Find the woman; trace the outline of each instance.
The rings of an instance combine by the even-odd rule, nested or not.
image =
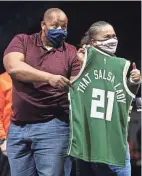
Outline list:
[[[82,66],[82,63],[83,65],[85,51],[90,45],[107,54],[111,56],[115,56],[115,53],[117,48],[118,40],[115,32],[112,26],[108,23],[103,21],[99,21],[91,25],[91,26],[81,41],[81,46],[83,47],[79,49],[78,54],[78,58]],[[127,147],[126,158],[126,162],[125,167],[119,167],[111,165],[107,165],[103,163],[94,163],[86,162],[82,160],[78,160],[76,161],[77,167],[77,176],[89,176],[93,175],[102,176],[112,175],[125,176],[131,176],[131,169],[130,158],[129,147]],[[130,77],[127,82],[127,84],[130,90],[131,90],[135,95],[139,87],[141,81],[140,76],[140,72],[136,67],[135,63],[133,63],[133,68],[131,72],[130,73]]]

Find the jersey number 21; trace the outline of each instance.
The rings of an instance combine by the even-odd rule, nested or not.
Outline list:
[[[92,95],[91,109],[90,116],[91,118],[106,119],[107,121],[111,121],[112,114],[113,108],[114,99],[115,93],[111,91],[106,91],[101,89],[93,88]],[[105,109],[106,109],[106,117],[105,114],[104,112],[99,112],[98,109],[99,107]],[[105,100],[106,102],[105,97],[106,97],[105,94],[107,94],[107,99],[108,99],[107,103],[107,107],[105,107]],[[95,98],[100,98],[97,100],[93,99]]]

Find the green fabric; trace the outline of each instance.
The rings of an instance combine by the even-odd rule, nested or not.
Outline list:
[[[88,53],[85,66],[80,76],[73,83],[72,88],[70,88],[69,98],[70,100],[70,144],[68,154],[77,158],[82,159],[86,161],[93,162],[97,162],[109,164],[119,166],[124,166],[125,164],[126,153],[127,143],[127,135],[128,113],[132,98],[127,92],[124,86],[123,81],[123,72],[126,62],[129,66],[130,62],[122,58],[110,56],[100,52],[92,47],[88,48]]]

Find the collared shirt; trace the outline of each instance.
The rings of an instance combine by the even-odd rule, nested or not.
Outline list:
[[[13,80],[13,105],[12,103],[13,113],[12,120],[15,121],[29,122],[42,121],[52,118],[57,117],[68,118],[68,110],[69,106],[68,101],[67,92],[59,90],[58,88],[54,88],[46,83],[32,82],[34,83],[27,83],[16,80]],[[56,49],[54,48],[49,51],[43,46],[40,35],[42,33],[34,33],[36,34],[28,35],[24,34],[20,34],[14,37],[5,51],[4,55],[5,55],[11,52],[19,52],[25,54],[25,62],[29,65],[39,70],[50,73],[56,75],[61,75],[69,79],[72,76],[76,76],[80,70],[80,66],[78,61],[76,57],[77,52],[75,47],[69,44],[64,42],[62,46]]]

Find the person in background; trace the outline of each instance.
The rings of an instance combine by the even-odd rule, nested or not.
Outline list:
[[[10,175],[10,171],[8,159],[6,155],[7,155],[6,149],[7,133],[9,126],[10,122],[10,118],[12,113],[11,104],[12,106],[12,81],[10,77],[6,71],[5,73],[1,74],[0,77],[0,175],[3,176],[8,176]]]
[[[12,108],[11,110],[12,102],[12,81],[10,77],[6,71],[5,73],[1,74],[0,77],[0,147],[3,152],[6,152],[6,145],[7,133],[10,122],[10,117],[12,113]]]

